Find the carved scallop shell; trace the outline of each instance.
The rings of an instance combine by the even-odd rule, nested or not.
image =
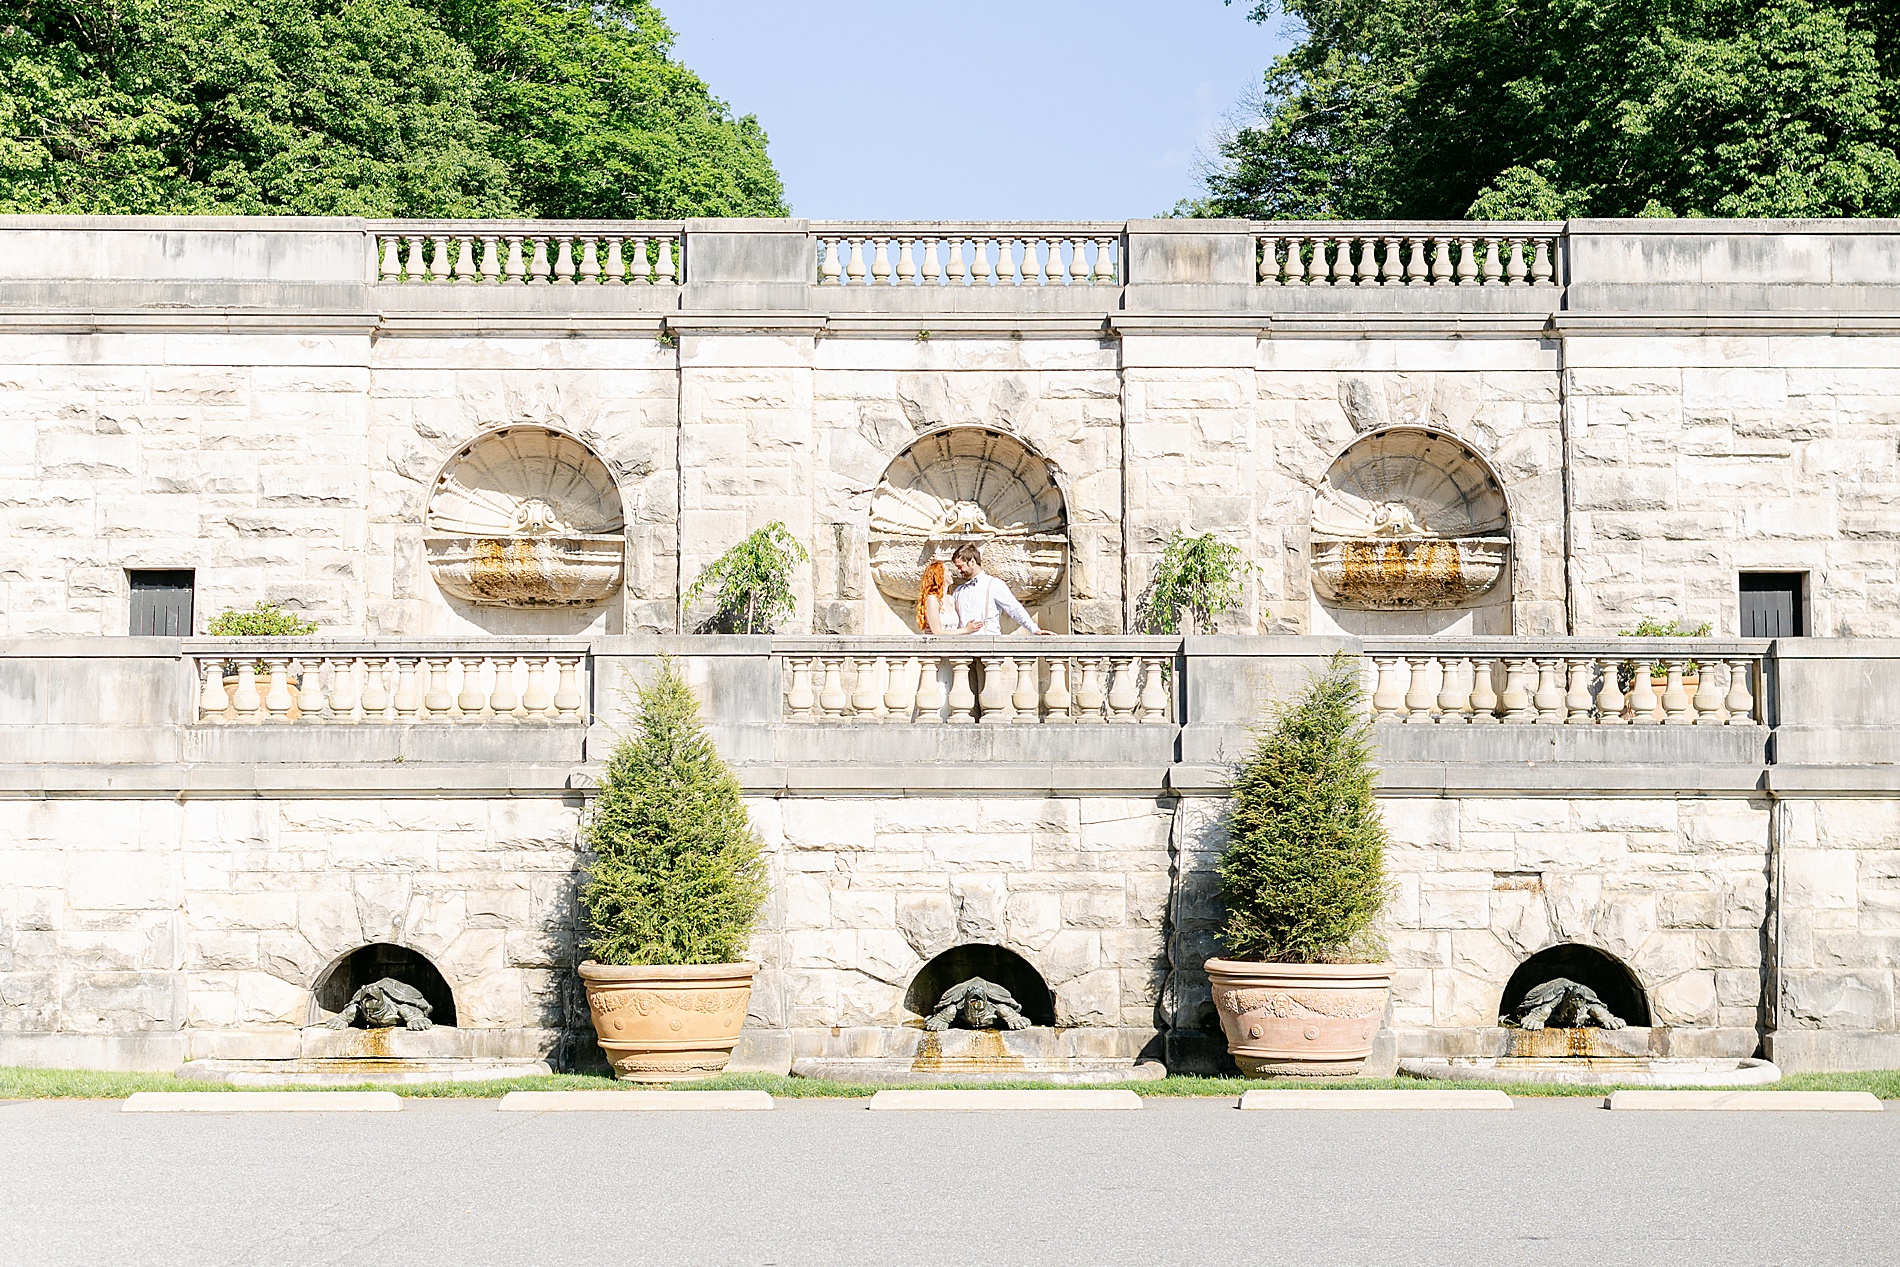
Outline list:
[[[1404,506],[1424,529],[1423,535],[1443,539],[1502,536],[1508,533],[1508,511],[1503,491],[1483,460],[1464,444],[1448,436],[1419,428],[1399,427],[1371,433],[1350,447],[1329,469],[1325,487],[1342,500],[1367,503],[1374,507]]]
[[[430,533],[490,538],[525,536],[596,536],[620,534],[624,526],[621,500],[609,470],[585,445],[571,437],[539,427],[523,426],[498,430],[478,438],[456,455],[438,478],[428,503],[425,526]]]

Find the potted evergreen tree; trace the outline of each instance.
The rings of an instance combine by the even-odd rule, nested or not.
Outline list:
[[[1282,705],[1238,773],[1233,792],[1229,841],[1218,871],[1226,914],[1220,937],[1230,956],[1206,961],[1213,997],[1231,1054],[1245,1074],[1343,1075],[1357,1072],[1368,1057],[1385,1010],[1392,977],[1375,926],[1388,895],[1383,860],[1386,836],[1372,796],[1371,737],[1357,661],[1341,652],[1293,700]]]
[[[637,692],[637,729],[618,743],[610,756],[586,833],[594,856],[579,898],[588,926],[584,946],[592,957],[579,968],[600,1046],[620,1079],[649,1082],[689,1081],[713,1077],[726,1066],[744,1023],[756,964],[744,958],[769,887],[759,839],[750,824],[737,781],[701,727],[698,701],[674,662],[664,659],[654,680]]]

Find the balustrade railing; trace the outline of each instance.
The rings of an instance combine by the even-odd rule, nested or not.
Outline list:
[[[374,221],[369,228],[376,242],[378,280],[384,284],[621,285],[674,286],[685,279],[681,243],[684,226],[681,222]]]
[[[1554,286],[1562,283],[1562,223],[1472,222],[1285,222],[1254,225],[1258,283],[1269,286]]]
[[[192,670],[198,723],[311,723],[586,722],[589,714],[588,654],[585,644],[512,643],[508,640],[339,642],[302,639],[196,639],[186,642],[185,657]]]
[[[857,640],[827,639],[777,640],[773,654],[782,656],[783,716],[789,721],[919,724],[1162,724],[1175,722],[1177,640],[1164,638],[1105,639],[1022,638],[885,640],[887,645]]]
[[[1071,286],[1120,284],[1121,222],[1042,225],[996,223],[938,224],[819,223],[813,226],[816,257],[816,279],[821,285],[851,287],[880,286]]]
[[[1365,640],[1370,712],[1377,723],[1555,725],[1762,725],[1761,665],[1768,642],[1664,639],[1615,640],[1427,637]]]

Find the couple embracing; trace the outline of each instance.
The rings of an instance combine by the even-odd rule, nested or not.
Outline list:
[[[959,581],[952,587],[943,561],[932,561],[924,570],[916,610],[919,632],[934,635],[1001,635],[1001,615],[1008,614],[1015,623],[1035,634],[1048,635],[1051,631],[1042,630],[1004,582],[983,570],[979,549],[968,542],[956,551],[951,564]]]

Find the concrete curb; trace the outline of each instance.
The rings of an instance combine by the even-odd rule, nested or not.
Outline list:
[[[516,1091],[505,1094],[499,1102],[498,1112],[641,1111],[760,1111],[774,1109],[773,1097],[761,1090],[689,1091]]]
[[[1609,1110],[1680,1111],[1820,1111],[1883,1112],[1884,1107],[1879,1099],[1868,1092],[1649,1090],[1625,1090],[1612,1093],[1603,1104]]]
[[[1006,1089],[879,1090],[871,1097],[868,1108],[874,1111],[1043,1111],[1066,1110],[1138,1110],[1142,1108],[1141,1098],[1133,1091],[1122,1089],[1058,1089],[1036,1090]]]
[[[1237,1107],[1247,1111],[1277,1110],[1361,1111],[1366,1110],[1511,1110],[1513,1106],[1510,1096],[1499,1090],[1456,1090],[1434,1089],[1406,1090],[1278,1090],[1256,1089],[1243,1093]]]
[[[193,1113],[318,1112],[399,1112],[404,1107],[401,1098],[390,1091],[230,1091],[226,1092],[142,1092],[133,1094],[122,1104],[121,1113]]]

